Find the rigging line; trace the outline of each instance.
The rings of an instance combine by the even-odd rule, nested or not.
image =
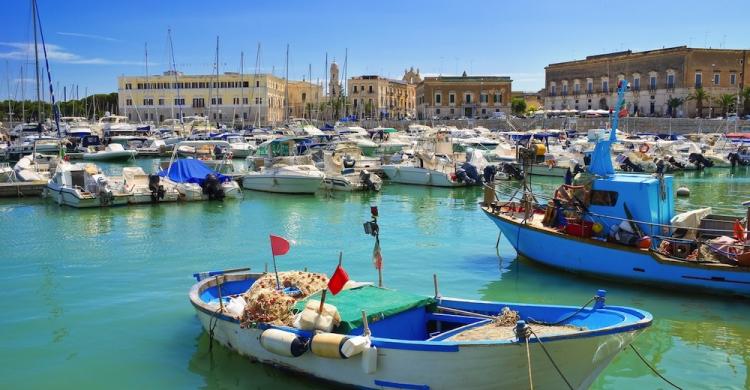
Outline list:
[[[678,386],[669,380],[657,371],[639,352],[632,343],[629,346],[636,354],[641,361],[655,374],[660,378],[670,385],[679,390],[682,390],[682,388]]]
[[[562,372],[546,348],[544,344],[537,334],[530,328],[532,327],[527,326],[528,330],[536,339],[547,357],[552,364],[555,369],[564,381],[569,389],[573,390],[574,388]]]
[[[531,323],[547,326],[555,326],[568,321],[584,310],[586,307],[594,301],[601,297],[594,296],[587,302],[572,314],[559,320],[555,322],[551,322],[539,321],[529,317],[528,320]]]

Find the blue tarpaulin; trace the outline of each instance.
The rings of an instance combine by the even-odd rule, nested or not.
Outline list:
[[[219,181],[223,182],[231,180],[230,177],[220,174],[212,170],[201,161],[194,159],[183,159],[174,161],[168,170],[162,170],[158,175],[162,177],[167,177],[173,181],[179,183],[196,183],[200,185],[204,182],[207,175],[212,174],[216,176]]]

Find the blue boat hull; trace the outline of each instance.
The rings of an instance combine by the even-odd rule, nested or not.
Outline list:
[[[506,217],[498,216],[484,210],[487,215],[497,226],[518,253],[536,262],[571,272],[587,274],[619,281],[627,281],[686,291],[703,290],[716,293],[750,297],[750,268],[718,265],[703,265],[668,259],[645,250],[592,240],[573,237],[548,231],[521,223]]]

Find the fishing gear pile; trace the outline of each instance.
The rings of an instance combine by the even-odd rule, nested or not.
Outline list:
[[[257,280],[248,291],[243,294],[246,304],[241,320],[241,326],[246,327],[258,322],[291,326],[293,322],[292,308],[297,300],[305,298],[317,292],[327,288],[328,278],[325,274],[298,271],[278,272],[279,282],[281,289],[277,289],[277,282],[275,274],[267,273]]]

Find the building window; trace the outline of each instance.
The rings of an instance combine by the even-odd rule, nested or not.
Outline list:
[[[126,99],[126,106],[132,106],[132,99]]]
[[[185,103],[185,99],[183,98],[176,99],[178,98],[174,99],[174,104],[179,106],[183,106]],[[203,99],[200,99],[202,104]],[[202,105],[201,106],[202,108]]]
[[[440,109],[438,108],[439,109],[435,109],[435,114],[438,115],[441,113]]]
[[[576,83],[575,85],[574,83],[574,92],[576,95],[580,93],[580,84]]]
[[[248,98],[244,97],[242,99],[242,104],[246,104],[244,105],[248,104]]]
[[[441,94],[436,94],[435,97],[435,102],[436,104],[440,104],[442,103],[441,98]]]
[[[368,93],[373,93],[373,89],[372,85],[369,85],[368,88]]]
[[[240,103],[240,98],[235,97],[234,99],[233,97],[233,104],[235,105],[239,105]]]
[[[465,94],[465,102],[466,104],[470,104],[472,102],[471,99],[471,94]]]
[[[130,83],[126,83],[125,88],[127,90],[131,90],[132,88],[132,84]]]
[[[714,85],[719,85],[720,83],[720,75],[719,73],[715,73],[714,76]]]
[[[455,112],[453,108],[450,109],[450,113],[452,116]]]
[[[161,106],[165,105],[165,99],[163,98],[159,98],[158,100],[158,104]]]
[[[480,103],[488,103],[488,95],[486,94],[480,94]]]
[[[455,95],[453,94],[449,94],[449,102],[450,104],[454,104],[455,102]]]
[[[730,73],[730,85],[735,85],[736,83],[736,74],[732,73],[731,75]]]
[[[696,72],[695,75],[695,88],[701,88],[702,86],[702,75],[700,72]]]
[[[602,83],[602,92],[606,92],[605,93],[609,92],[609,87],[608,80],[603,80]]]
[[[674,74],[668,74],[667,77],[667,88],[669,89],[673,89],[675,88],[674,81]]]
[[[353,93],[357,93],[358,91],[358,89],[356,85],[354,85],[353,88]]]
[[[201,108],[205,107],[205,105],[204,98],[193,98],[192,105],[192,107],[197,108]],[[175,99],[175,105],[179,105],[178,103],[178,99]]]
[[[633,90],[635,91],[639,91],[640,89],[640,77],[635,77],[633,83]]]
[[[563,84],[562,88],[562,92],[563,96],[567,96],[568,90],[568,86],[567,84]]]
[[[302,101],[306,101],[306,93],[303,92],[301,96]]]
[[[149,106],[153,105],[153,99],[151,98],[146,98],[148,99],[143,99],[143,105],[145,106]]]
[[[650,90],[656,90],[657,85],[657,81],[656,76],[650,76],[649,87]]]
[[[551,96],[555,96],[556,94],[556,85],[552,84],[550,88],[550,90]]]
[[[248,120],[248,114],[247,112],[243,112],[243,120]]]
[[[588,94],[592,94],[593,92],[593,83],[592,81],[588,81],[587,84],[587,92]]]
[[[495,93],[494,96],[494,103],[502,103],[502,94],[499,93]]]
[[[255,82],[255,87],[258,88],[256,87],[260,87],[260,82],[258,81]]]

